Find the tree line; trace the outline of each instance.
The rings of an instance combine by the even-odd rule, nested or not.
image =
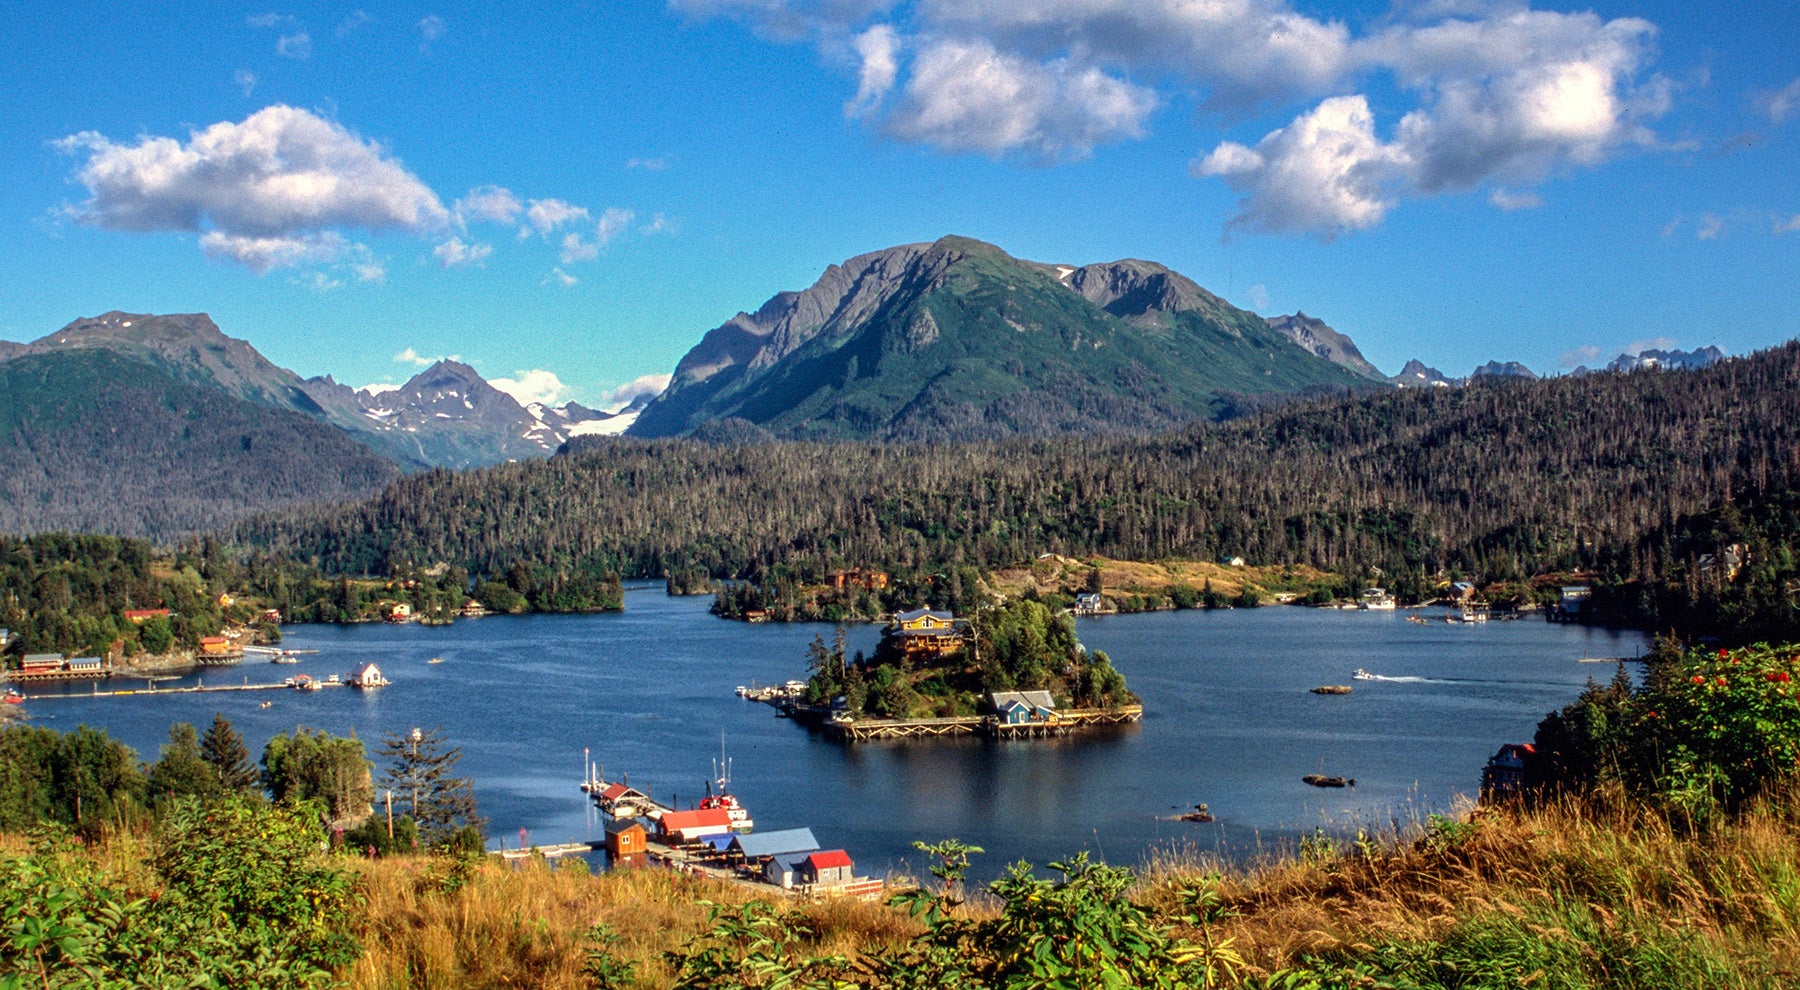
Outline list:
[[[202,733],[189,723],[174,723],[157,760],[145,764],[129,747],[100,730],[82,726],[67,734],[35,725],[0,728],[0,831],[21,832],[47,823],[93,837],[143,827],[183,804],[241,800],[304,808],[350,850],[389,851],[450,845],[481,851],[483,824],[474,799],[472,780],[453,774],[462,751],[448,745],[438,730],[386,735],[380,751],[385,766],[378,777],[361,739],[301,728],[272,737],[255,764],[240,734],[222,714]],[[375,810],[377,795],[389,796],[400,811],[391,822]]]
[[[1426,587],[1443,577],[1505,583],[1540,573],[1586,571],[1613,582],[1665,583],[1699,547],[1645,541],[1685,519],[1790,490],[1800,447],[1800,344],[1789,344],[1696,372],[1643,372],[1386,392],[1354,400],[1322,401],[1154,436],[1044,439],[951,445],[786,443],[734,445],[616,439],[576,444],[549,461],[413,476],[360,505],[299,508],[239,524],[227,536],[271,555],[311,562],[328,572],[381,574],[446,562],[477,575],[502,574],[518,560],[565,571],[655,577],[704,573],[767,587],[783,580],[814,582],[844,566],[880,567],[901,581],[938,579],[965,565],[986,571],[1048,552],[1144,560],[1241,556],[1252,563],[1309,565],[1360,580],[1379,571],[1389,585]]]

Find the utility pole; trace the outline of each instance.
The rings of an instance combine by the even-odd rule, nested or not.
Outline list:
[[[415,726],[410,734],[412,759],[412,765],[408,768],[412,786],[411,811],[415,824],[418,822],[417,804],[419,788],[418,745],[422,737],[421,729]]]

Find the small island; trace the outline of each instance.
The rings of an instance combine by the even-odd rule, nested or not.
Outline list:
[[[847,656],[842,629],[831,645],[818,636],[807,651],[811,674],[802,691],[781,701],[784,714],[846,742],[886,738],[927,738],[958,735],[984,735],[997,738],[1040,737],[1140,721],[1143,708],[1104,652],[1087,650],[1077,641],[1073,616],[1034,600],[983,598],[966,618],[924,607],[894,614],[873,657]]]

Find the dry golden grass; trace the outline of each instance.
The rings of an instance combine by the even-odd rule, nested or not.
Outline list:
[[[1205,588],[1209,582],[1213,590],[1228,597],[1237,597],[1247,583],[1268,597],[1278,590],[1327,583],[1334,576],[1310,567],[1231,567],[1207,561],[1173,560],[1150,562],[1118,560],[1096,556],[1079,560],[1051,555],[1026,567],[999,570],[992,576],[992,587],[1001,593],[1018,594],[1031,587],[1040,593],[1071,592],[1084,588],[1090,573],[1098,568],[1104,588],[1110,593],[1161,594],[1170,586],[1187,585],[1195,589]]]
[[[748,888],[657,869],[626,869],[598,875],[536,863],[515,868],[490,861],[480,864],[469,883],[450,893],[436,892],[444,865],[426,856],[357,862],[354,869],[367,900],[364,956],[344,975],[355,990],[500,987],[586,988],[581,972],[587,949],[581,934],[597,922],[607,925],[621,940],[610,949],[616,957],[634,963],[642,986],[669,987],[673,973],[662,957],[705,929],[708,914],[702,902],[737,905],[754,896]],[[904,942],[917,929],[901,915],[882,906],[852,899],[800,904],[775,895],[773,902],[798,909],[820,934],[816,952],[852,954],[861,948]]]
[[[1690,951],[1736,962],[1745,971],[1782,979],[1800,972],[1800,799],[1757,808],[1730,824],[1697,834],[1680,834],[1663,818],[1627,800],[1568,801],[1537,809],[1482,809],[1467,817],[1462,837],[1381,842],[1360,852],[1342,843],[1327,855],[1284,857],[1234,871],[1206,861],[1155,864],[1144,877],[1143,896],[1152,906],[1173,907],[1176,891],[1214,875],[1222,898],[1235,914],[1221,928],[1256,970],[1267,972],[1294,965],[1305,956],[1354,957],[1381,943],[1441,941],[1460,925],[1504,919],[1550,938],[1572,937],[1569,928],[1583,928],[1628,941],[1677,934]]]

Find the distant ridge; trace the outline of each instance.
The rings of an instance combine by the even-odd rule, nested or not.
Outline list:
[[[370,451],[343,432],[302,413],[247,401],[220,390],[178,380],[159,367],[99,347],[16,355],[0,365],[0,531],[14,534],[58,530],[169,538],[222,526],[251,513],[311,502],[336,502],[370,497],[402,475],[393,462]]]
[[[372,395],[340,384],[328,376],[306,379],[269,361],[246,341],[226,336],[207,314],[136,314],[114,311],[78,320],[28,345],[0,342],[0,361],[26,354],[104,350],[156,367],[177,380],[267,407],[297,412],[337,427],[375,451],[412,470],[439,467],[466,468],[549,455],[571,436],[581,432],[604,432],[600,425],[613,417],[570,403],[560,407],[526,406],[489,384],[469,365],[440,360],[397,388]]]

